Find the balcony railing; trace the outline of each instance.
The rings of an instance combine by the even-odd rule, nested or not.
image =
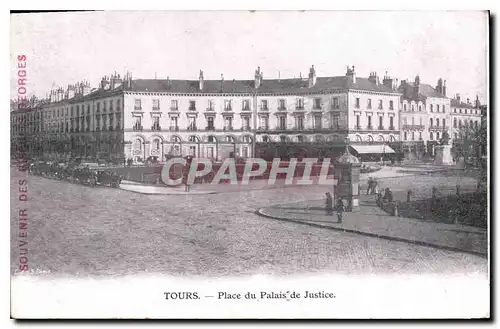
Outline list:
[[[195,126],[188,126],[187,129],[189,131],[197,131],[197,127]]]
[[[259,109],[261,111],[269,111],[269,110],[268,106],[260,106]]]
[[[373,130],[373,126],[372,125],[368,125],[366,129],[369,130]]]
[[[378,130],[384,130],[384,127],[382,126],[378,126]]]
[[[250,111],[250,107],[244,107],[243,106],[242,111]]]
[[[305,109],[304,106],[305,105],[296,105],[295,109],[296,107],[296,110],[301,110],[301,111]]]
[[[211,112],[215,111],[214,110],[214,108],[213,107],[210,107],[206,108],[206,111]]]
[[[448,129],[448,127],[446,126],[432,126],[427,130],[432,131],[430,130],[435,131],[447,131]]]
[[[160,131],[162,130],[160,125],[153,125],[151,128],[152,131]]]
[[[243,126],[242,129],[242,131],[250,131],[251,129],[251,128],[248,124],[247,126]]]
[[[230,112],[232,111],[232,107],[226,107],[225,106],[224,111],[229,112]]]
[[[134,125],[133,127],[133,131],[143,131],[143,126],[141,125]]]
[[[294,128],[297,130],[304,130],[304,125],[298,125]]]
[[[179,127],[177,126],[170,126],[169,129],[169,131],[177,132],[179,131]]]
[[[361,126],[360,125],[356,125],[352,128],[355,130],[362,130]]]
[[[173,112],[178,112],[178,107],[170,107],[170,111]]]
[[[395,127],[393,126],[389,126],[389,130],[395,130]]]
[[[158,106],[153,106],[152,109],[152,111],[160,111],[160,107]]]
[[[287,110],[286,106],[278,106],[277,110],[280,111],[286,111]]]
[[[142,106],[135,105],[134,107],[134,111],[142,111]],[[106,110],[107,109],[102,110],[105,112]],[[96,111],[99,112],[99,110]]]
[[[232,131],[235,129],[231,126],[226,126],[222,129],[225,131]]]
[[[424,129],[424,125],[418,125],[406,124],[402,126],[403,130],[422,130]]]
[[[269,130],[269,126],[267,125],[263,126],[258,127],[258,130],[265,130],[265,131]]]
[[[196,111],[196,107],[189,107],[188,110],[191,111]]]

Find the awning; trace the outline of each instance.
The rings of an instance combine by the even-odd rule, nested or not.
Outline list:
[[[357,144],[353,145],[349,145],[359,154],[386,154],[395,153],[395,152],[390,146],[383,144]]]

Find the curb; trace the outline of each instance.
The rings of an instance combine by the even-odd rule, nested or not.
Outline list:
[[[454,247],[445,246],[421,241],[384,235],[356,230],[329,226],[321,224],[306,222],[302,220],[289,219],[268,214],[263,211],[264,208],[259,208],[255,213],[260,216],[271,219],[279,220],[288,222],[292,222],[304,225],[315,227],[328,229],[338,231],[349,233],[357,234],[365,236],[379,238],[394,241],[402,242],[428,247],[444,250],[458,252],[462,252],[482,257],[487,257],[487,253],[462,249]]]
[[[187,195],[200,196],[204,195],[219,194],[219,192],[214,191],[198,192],[192,191],[194,192],[186,192],[166,193],[153,193],[155,192],[149,193],[132,190],[124,189],[120,186],[120,190],[127,192],[129,192],[144,195],[157,195],[170,196]]]

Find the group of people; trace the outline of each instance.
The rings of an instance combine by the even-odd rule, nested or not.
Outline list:
[[[377,180],[376,180],[371,177],[369,177],[368,181],[368,185],[366,193],[366,195],[372,195],[377,194],[379,193],[378,184]]]

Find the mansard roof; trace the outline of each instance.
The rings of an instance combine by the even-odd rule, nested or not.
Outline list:
[[[456,99],[451,99],[451,107],[465,108],[469,108],[472,109],[476,108],[473,104],[469,104],[464,102],[462,102]]]
[[[436,91],[435,88],[428,84],[420,83],[419,93],[416,98],[414,93],[415,84],[412,82],[407,82],[400,85],[398,89],[403,94],[403,98],[405,99],[419,101],[425,101],[425,99],[430,97],[437,98],[447,98],[447,97]]]
[[[139,79],[133,80],[130,90],[140,92],[160,92],[183,93],[206,93],[208,94],[217,93],[297,93],[306,92],[311,93],[342,89],[350,89],[388,93],[398,93],[390,88],[382,84],[374,84],[366,78],[356,78],[356,84],[350,83],[347,77],[343,76],[335,77],[318,77],[314,86],[310,88],[308,79],[297,78],[287,79],[263,79],[259,87],[256,90],[254,80],[204,80],[203,90],[200,91],[199,86],[200,82],[198,80],[146,79]]]

